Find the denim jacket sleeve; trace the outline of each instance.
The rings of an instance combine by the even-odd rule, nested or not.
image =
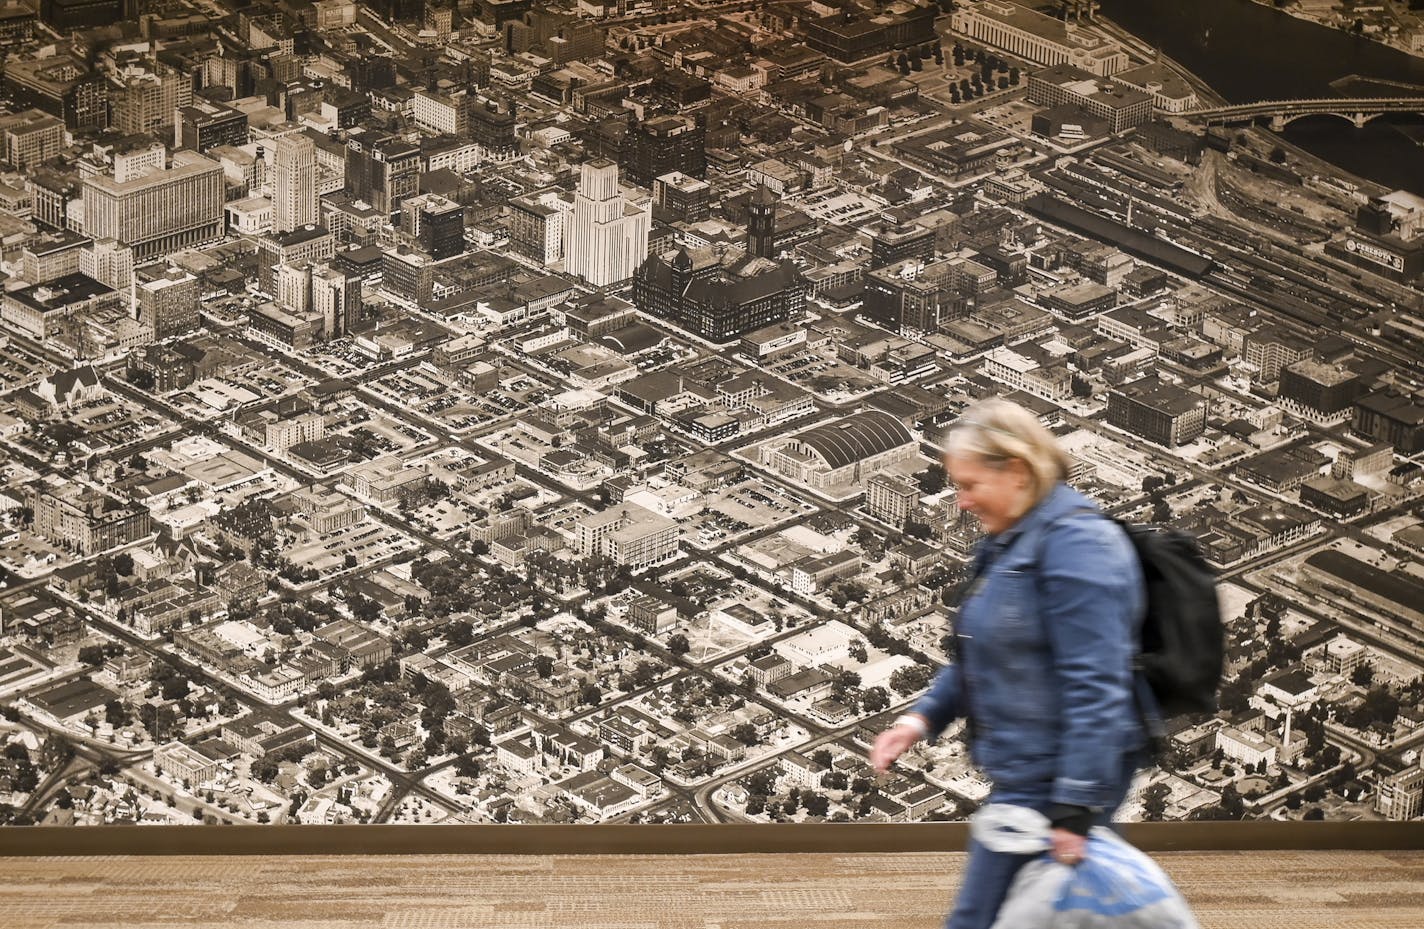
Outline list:
[[[931,683],[926,693],[909,710],[923,715],[929,722],[926,740],[933,741],[961,713],[960,702],[960,684],[957,664],[950,662],[943,666]]]
[[[1061,698],[1061,747],[1050,799],[1055,803],[1100,808],[1117,774],[1122,752],[1129,747],[1127,728],[1133,724],[1131,668],[1137,619],[1142,607],[1140,567],[1120,529],[1105,519],[1066,519],[1052,527],[1041,557],[1042,612],[1053,655],[1053,671]]]

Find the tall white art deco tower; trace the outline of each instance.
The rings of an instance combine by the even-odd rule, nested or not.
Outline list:
[[[296,134],[278,138],[275,145],[273,193],[275,231],[286,232],[317,222],[316,155],[314,143],[304,135]]]
[[[566,272],[580,276],[596,287],[628,280],[647,256],[651,217],[647,204],[632,203],[620,193],[618,164],[606,159],[597,159],[581,165],[579,184],[566,235]]]

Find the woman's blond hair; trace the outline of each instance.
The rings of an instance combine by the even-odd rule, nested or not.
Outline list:
[[[1022,460],[1030,471],[1031,489],[1035,501],[1043,498],[1058,481],[1067,480],[1072,462],[1052,434],[1032,412],[1017,404],[1001,398],[988,398],[971,404],[948,429],[941,446],[946,457],[977,456],[989,467],[1002,468],[1012,459]]]

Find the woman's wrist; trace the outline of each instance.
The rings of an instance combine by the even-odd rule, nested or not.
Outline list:
[[[919,738],[924,738],[928,736],[929,732],[929,727],[928,722],[924,716],[915,712],[907,712],[897,717],[894,721],[894,725],[904,725],[910,727],[917,733]]]

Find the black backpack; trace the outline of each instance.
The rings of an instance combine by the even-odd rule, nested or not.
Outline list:
[[[1215,574],[1202,555],[1197,539],[1184,531],[1165,526],[1132,524],[1113,518],[1127,534],[1139,556],[1146,584],[1147,606],[1141,632],[1139,662],[1145,678],[1164,717],[1190,713],[1215,713],[1224,657],[1224,628],[1215,587]]]

